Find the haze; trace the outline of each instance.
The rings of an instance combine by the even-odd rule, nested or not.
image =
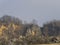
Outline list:
[[[0,17],[7,14],[7,15],[14,16],[23,20],[24,21],[30,22],[34,19],[36,19],[38,23],[38,24],[42,26],[42,24],[48,21],[55,20],[53,19],[60,20],[60,0],[0,0]]]

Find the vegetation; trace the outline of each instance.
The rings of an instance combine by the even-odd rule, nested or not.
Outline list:
[[[23,23],[20,19],[13,17],[5,15],[6,16],[1,17],[0,20],[0,45],[22,45],[35,44],[42,44],[55,43],[60,43],[60,21],[53,21],[49,23],[43,25],[43,27],[40,27],[35,21],[34,19],[33,22],[28,24],[29,23]]]

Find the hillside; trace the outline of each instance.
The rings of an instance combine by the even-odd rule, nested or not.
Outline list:
[[[60,43],[56,43],[54,44],[30,44],[33,45],[60,45]]]
[[[45,33],[43,32],[48,32],[44,34],[46,35],[47,33],[49,37],[50,36],[60,36],[60,20],[54,20],[56,21],[52,21],[46,24],[44,24],[42,28],[44,29],[42,29],[43,31],[41,32]]]
[[[43,27],[41,27],[33,21],[33,23],[23,23],[23,21],[15,17],[10,16],[6,15],[2,17],[0,17],[0,44],[7,45],[11,44],[12,45],[28,44],[45,44],[43,43],[47,44],[50,43],[48,44],[53,43],[60,43],[60,21],[56,20],[58,21],[53,21],[43,25]]]

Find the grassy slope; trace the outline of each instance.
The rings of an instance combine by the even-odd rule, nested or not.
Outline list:
[[[30,44],[33,45],[60,45],[60,43],[56,43],[54,44]]]

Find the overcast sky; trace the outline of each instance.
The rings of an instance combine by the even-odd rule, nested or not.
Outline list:
[[[13,16],[17,17],[23,20],[24,21],[30,22],[31,20],[36,19],[39,25],[41,25],[46,22],[49,21],[56,19],[56,20],[60,20],[60,0],[0,0],[0,17],[7,14]]]

